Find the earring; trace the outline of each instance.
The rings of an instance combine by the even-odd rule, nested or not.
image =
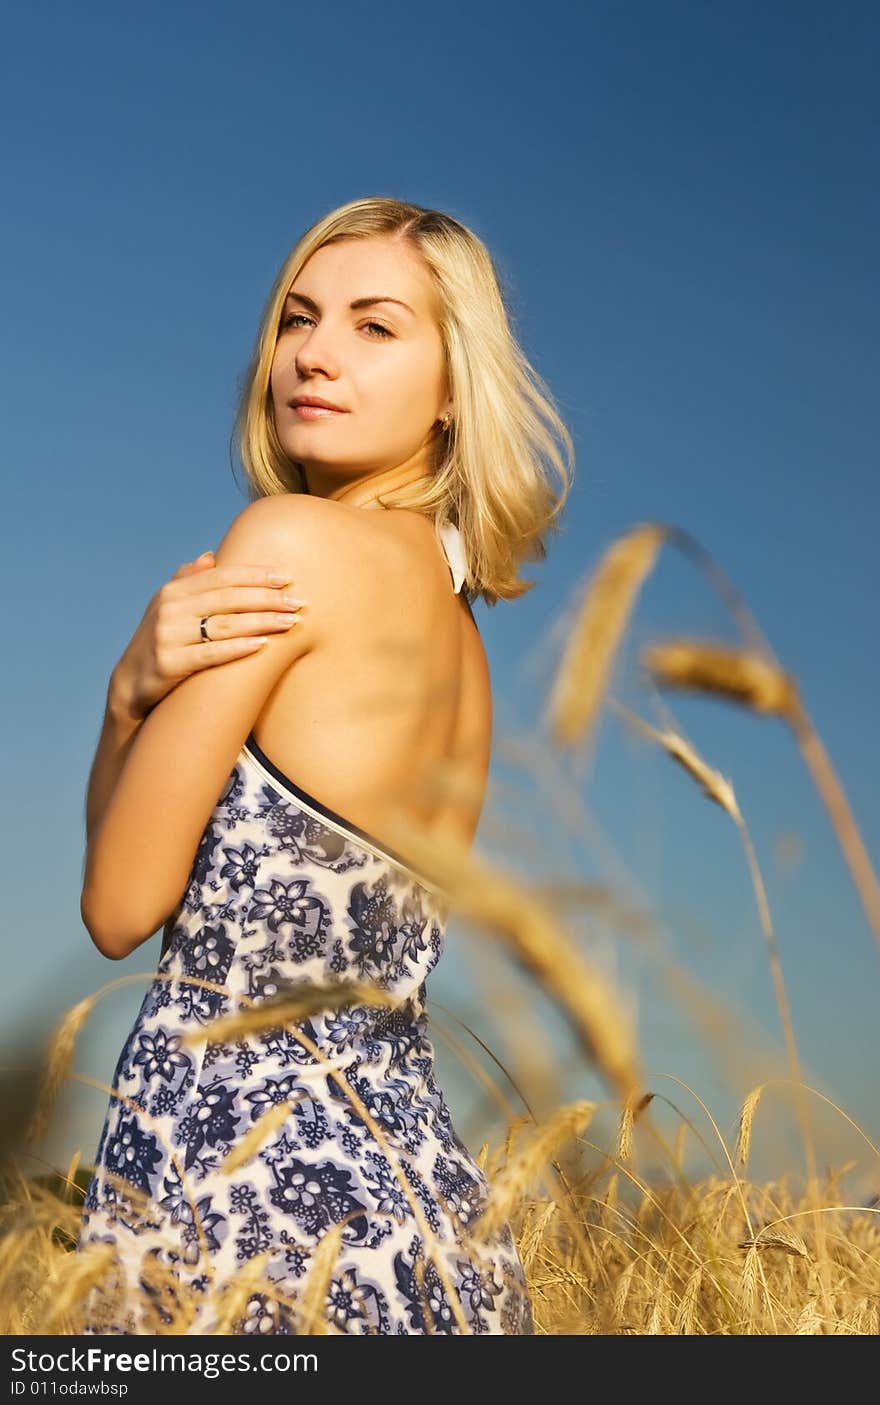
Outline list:
[[[441,422],[443,431],[446,432],[449,428],[451,421],[451,417],[448,413],[443,416],[443,418]]]

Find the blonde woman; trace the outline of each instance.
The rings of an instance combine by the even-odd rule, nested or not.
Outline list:
[[[115,1272],[89,1294],[85,1332],[295,1333],[312,1260],[329,1230],[339,1231],[322,1313],[331,1331],[353,1334],[521,1334],[535,1331],[525,1277],[509,1225],[482,1243],[474,1236],[489,1183],[455,1130],[434,1073],[424,982],[442,954],[448,908],[443,893],[391,837],[391,815],[470,845],[478,825],[490,762],[492,712],[489,667],[470,603],[517,598],[532,586],[517,575],[522,560],[543,557],[570,484],[571,437],[512,335],[492,260],[479,238],[451,216],[392,199],[368,197],[335,209],[298,240],[271,290],[242,392],[235,430],[252,497],[211,557],[185,568],[157,594],[116,671],[89,792],[81,915],[98,950],[119,961],[165,926],[160,965],[118,1061],[77,1245],[110,1244]],[[224,1040],[211,1038],[211,1022],[303,987],[348,982],[381,990],[381,1001],[349,1004]],[[260,1272],[236,1311],[221,1306],[249,1264]],[[223,1164],[264,1116],[267,1127],[228,1174]]]

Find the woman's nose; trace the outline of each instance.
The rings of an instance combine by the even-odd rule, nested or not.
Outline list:
[[[295,358],[296,365],[301,374],[306,375],[317,368],[334,375],[338,369],[338,357],[332,346],[332,334],[316,328],[310,330],[304,340],[298,345]]]

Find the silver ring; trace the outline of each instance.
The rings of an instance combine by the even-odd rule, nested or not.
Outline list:
[[[206,624],[209,617],[202,617],[200,624],[201,636],[203,641],[211,642],[206,628]]]

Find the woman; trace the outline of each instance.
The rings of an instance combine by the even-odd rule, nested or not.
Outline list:
[[[77,1245],[111,1244],[117,1297],[92,1289],[85,1332],[160,1332],[184,1304],[188,1332],[294,1332],[312,1257],[331,1228],[342,1234],[325,1295],[330,1329],[355,1334],[532,1333],[534,1318],[509,1225],[488,1242],[474,1238],[489,1183],[455,1130],[433,1072],[424,981],[442,953],[447,907],[444,896],[390,839],[391,815],[470,845],[478,824],[490,761],[492,713],[488,663],[469,603],[515,598],[531,587],[516,575],[520,561],[542,556],[568,490],[569,473],[550,431],[571,451],[570,436],[511,334],[492,260],[477,236],[449,216],[389,198],[352,201],[319,221],[292,249],[269,296],[235,424],[252,500],[231,525],[207,574],[187,569],[158,594],[112,680],[105,727],[90,784],[81,914],[95,944],[110,959],[124,958],[165,924],[160,966],[119,1059]],[[375,989],[381,997],[225,1040],[210,1038],[210,1023],[296,987],[348,982]],[[231,1325],[221,1315],[222,1289],[265,1255],[261,1282]],[[267,1134],[243,1162],[231,1155],[261,1118],[274,1111]],[[288,577],[297,597],[280,601],[272,571]],[[278,603],[293,613],[257,642]],[[545,475],[549,463],[563,480],[555,495]]]

